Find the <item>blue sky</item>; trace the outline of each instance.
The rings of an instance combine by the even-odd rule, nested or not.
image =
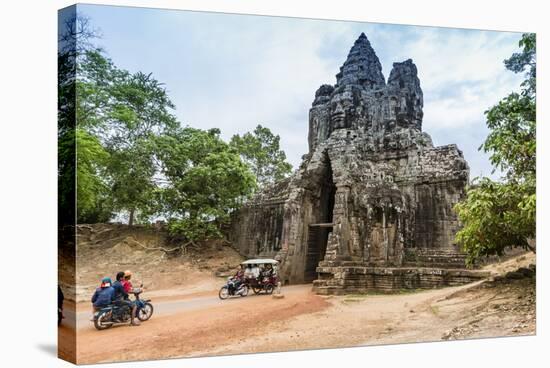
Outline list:
[[[134,71],[152,72],[157,79],[165,84],[169,94],[176,107],[175,113],[182,124],[205,129],[219,127],[225,140],[234,134],[251,131],[259,122],[281,136],[281,145],[295,169],[307,151],[308,112],[316,90],[322,84],[335,84],[335,76],[360,32],[365,32],[381,62],[386,80],[393,63],[411,58],[417,66],[424,95],[424,115],[423,130],[429,133],[437,146],[456,142],[470,164],[471,176],[490,175],[492,169],[487,155],[477,150],[487,134],[483,112],[513,90],[518,90],[523,77],[504,69],[503,60],[518,50],[519,33],[304,19],[90,5],[78,5],[78,12],[90,17],[93,25],[101,30],[102,37],[98,42],[118,67]]]

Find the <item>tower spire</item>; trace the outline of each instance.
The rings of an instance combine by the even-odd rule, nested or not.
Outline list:
[[[336,75],[338,86],[353,84],[357,84],[373,88],[376,88],[385,86],[385,79],[382,73],[382,66],[366,35],[362,32],[351,49],[346,60],[340,69],[340,72]]]

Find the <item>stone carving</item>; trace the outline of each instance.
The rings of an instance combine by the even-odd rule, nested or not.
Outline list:
[[[231,241],[244,255],[258,257],[265,256],[276,257],[281,260],[281,275],[284,282],[292,283],[316,280],[313,285],[319,293],[334,293],[365,290],[371,288],[429,287],[470,281],[480,275],[473,271],[462,270],[458,274],[440,269],[464,268],[464,257],[454,243],[454,237],[459,225],[452,207],[462,198],[469,176],[469,168],[460,150],[454,145],[434,147],[430,136],[422,131],[423,95],[416,67],[411,59],[394,64],[386,84],[380,62],[365,34],[361,34],[351,49],[347,59],[336,76],[336,85],[323,84],[317,91],[309,114],[309,149],[297,171],[288,179],[264,189],[234,216],[230,232]],[[422,271],[421,267],[431,267],[432,271]]]

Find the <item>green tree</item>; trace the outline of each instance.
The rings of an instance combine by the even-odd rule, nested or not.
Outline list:
[[[104,222],[108,221],[112,214],[108,202],[108,189],[102,177],[102,172],[109,158],[109,154],[103,147],[97,138],[77,126],[76,131],[76,139],[77,161],[76,171],[77,195],[77,209],[79,222],[84,223],[91,223]]]
[[[151,206],[152,194],[156,186],[154,179],[156,171],[154,146],[152,139],[167,130],[172,129],[178,125],[172,113],[174,106],[170,100],[163,85],[150,75],[139,72],[133,74],[116,67],[111,60],[106,57],[101,49],[93,48],[84,51],[77,58],[78,71],[76,85],[76,113],[78,127],[99,140],[109,156],[109,160],[102,160],[94,166],[90,165],[108,188],[108,204],[113,212],[128,212],[128,225],[133,225],[137,214],[146,213]],[[77,156],[86,154],[77,147]],[[79,195],[78,202],[84,204]],[[85,193],[83,189],[78,193]],[[98,154],[97,159],[102,159]]]
[[[169,219],[169,229],[172,234],[181,236],[192,242],[221,236],[220,226],[228,221],[230,213],[240,206],[243,199],[250,194],[255,186],[254,176],[230,146],[222,140],[218,128],[206,131],[187,127],[174,130],[157,138],[157,153],[162,168],[161,172],[166,181],[157,194],[159,201],[159,212]]]
[[[142,215],[152,204],[154,200],[153,193],[156,187],[154,179],[156,168],[153,159],[153,153],[147,140],[136,141],[134,145],[119,149],[110,149],[110,159],[106,167],[107,175],[106,179],[109,185],[110,203],[114,211],[128,211],[128,224],[131,226],[135,223],[136,215]]]
[[[99,52],[97,48],[92,47],[91,40],[98,37],[98,31],[91,27],[88,18],[80,16],[68,19],[65,23],[59,39],[58,64],[58,171],[59,219],[60,224],[73,224],[75,219],[79,222],[99,222],[109,220],[110,212],[104,207],[106,191],[99,172],[106,161],[108,155],[95,137],[87,132],[79,123],[84,120],[78,119],[77,76],[77,65],[82,56],[91,53]]]
[[[130,74],[124,71],[118,71],[109,90],[111,102],[106,113],[106,118],[109,128],[104,134],[103,140],[111,158],[107,168],[108,181],[111,187],[111,195],[113,208],[117,211],[128,211],[129,215],[128,225],[133,225],[136,213],[144,213],[152,206],[153,196],[156,187],[155,176],[157,169],[155,161],[155,148],[154,139],[168,131],[174,129],[179,125],[171,112],[174,106],[168,97],[163,85],[149,74],[140,73]]]
[[[204,130],[181,127],[172,114],[174,107],[163,85],[149,74],[129,72],[116,66],[100,48],[94,46],[90,40],[95,34],[85,17],[68,23],[68,32],[64,42],[74,47],[61,48],[68,51],[60,54],[59,115],[60,187],[69,212],[77,197],[77,222],[97,222],[109,220],[114,213],[129,213],[129,226],[136,221],[148,221],[152,216],[168,218],[171,233],[192,242],[221,236],[220,227],[228,220],[229,216],[256,188],[255,176],[236,148],[222,140],[218,129]],[[239,141],[243,158],[248,157],[262,180],[275,180],[287,174],[290,169],[279,146],[279,137],[259,125],[254,135],[249,134]],[[255,139],[259,147],[253,147]]]
[[[457,241],[467,252],[469,265],[481,257],[495,254],[502,255],[507,247],[521,247],[535,251],[529,242],[536,237],[536,40],[534,34],[524,34],[519,44],[521,52],[515,53],[505,61],[505,66],[513,72],[527,74],[520,93],[512,93],[486,112],[487,122],[490,132],[486,140],[480,148],[490,154],[491,163],[505,174],[502,182],[495,182],[487,178],[477,179],[468,190],[466,199],[455,207],[463,227],[457,234]]]
[[[284,151],[280,149],[280,139],[279,135],[274,135],[269,128],[258,125],[252,133],[248,132],[241,136],[236,134],[231,138],[230,145],[236,149],[245,163],[249,165],[256,178],[257,183],[261,186],[271,183],[284,178],[291,172],[292,166],[286,160],[286,155]]]

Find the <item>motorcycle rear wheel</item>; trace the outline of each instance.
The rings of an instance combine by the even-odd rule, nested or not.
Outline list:
[[[245,297],[247,296],[249,291],[248,286],[244,285],[242,287],[243,291],[239,294],[241,297]]]
[[[112,327],[114,323],[110,322],[106,322],[105,320],[110,318],[111,312],[109,311],[101,311],[95,319],[94,317],[94,325],[97,330],[104,330]]]

